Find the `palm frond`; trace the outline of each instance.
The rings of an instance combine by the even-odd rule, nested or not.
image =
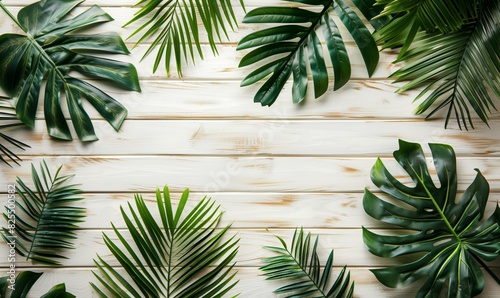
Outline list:
[[[41,276],[44,273],[40,273],[29,271],[24,271],[19,273],[15,279],[12,279],[11,276],[5,276],[0,278],[0,297],[5,298],[24,298],[28,297],[30,291],[33,286]],[[65,284],[58,284],[50,289],[47,293],[41,296],[41,298],[57,297],[60,298],[72,298],[77,297],[72,294],[66,291]]]
[[[294,7],[261,7],[248,12],[244,19],[243,23],[276,23],[280,25],[249,34],[239,42],[237,49],[242,50],[256,48],[243,57],[239,66],[242,67],[254,64],[262,64],[258,68],[246,76],[240,86],[248,86],[264,79],[266,80],[253,99],[265,106],[270,106],[275,102],[287,80],[293,75],[293,82],[292,95],[294,104],[304,100],[307,90],[308,76],[307,65],[308,63],[314,86],[314,95],[317,99],[329,89],[329,76],[324,56],[329,55],[333,68],[334,91],[338,89],[347,83],[351,75],[351,66],[345,45],[337,25],[329,14],[334,10],[353,38],[362,54],[369,76],[373,74],[378,63],[379,57],[377,46],[371,34],[355,11],[344,0],[287,0],[291,2],[307,4],[312,8],[317,8],[319,12],[308,7],[304,8]],[[360,7],[363,14],[370,15],[374,13],[369,4],[372,0],[354,1]],[[324,51],[317,32],[320,28],[323,32],[328,52]]]
[[[270,246],[264,247],[278,255],[264,259],[265,264],[260,269],[269,280],[289,280],[288,284],[273,291],[278,294],[287,294],[291,297],[352,297],[354,289],[354,282],[350,283],[350,272],[346,271],[346,267],[343,267],[337,278],[333,281],[332,273],[333,259],[333,249],[330,253],[322,273],[319,257],[317,253],[318,237],[316,239],[311,250],[311,233],[305,234],[302,228],[300,230],[296,229],[293,238],[290,249],[282,238],[276,236],[283,246],[281,247]]]
[[[10,130],[24,126],[16,117],[15,109],[10,105],[7,97],[0,96],[0,121],[2,121],[2,124],[0,124],[0,138],[3,140],[0,144],[0,161],[7,165],[11,166],[10,161],[18,165],[21,160],[17,154],[13,150],[26,150],[24,149],[30,146],[4,133],[5,130]]]
[[[418,35],[412,48],[403,55],[400,60],[408,63],[392,75],[398,81],[411,81],[397,91],[403,91],[423,86],[427,86],[415,100],[419,100],[430,91],[429,96],[421,102],[416,111],[417,114],[422,114],[432,108],[428,118],[441,109],[447,107],[446,126],[452,114],[456,116],[460,129],[463,125],[467,130],[469,125],[473,128],[470,106],[484,123],[488,123],[488,114],[495,108],[494,97],[500,98],[500,28],[498,24],[500,20],[500,1],[491,1],[481,6],[480,15],[476,22],[463,26],[460,30],[445,34],[438,33]]]
[[[128,240],[113,224],[113,230],[120,241],[114,241],[103,233],[104,242],[127,273],[123,276],[100,257],[95,263],[101,275],[94,273],[102,287],[102,289],[91,283],[95,291],[102,297],[150,297],[221,297],[232,289],[237,282],[232,281],[235,275],[232,271],[234,265],[233,260],[238,250],[236,236],[226,238],[226,233],[230,226],[217,230],[222,213],[210,198],[204,198],[187,215],[183,214],[190,193],[186,189],[181,196],[176,212],[173,210],[168,187],[163,188],[163,196],[157,188],[156,197],[159,214],[159,219],[154,219],[140,194],[135,195],[135,208],[129,203],[130,216],[122,207],[121,212],[133,241]]]
[[[377,0],[376,5],[384,8],[378,17],[374,18],[384,17],[392,19],[388,23],[374,33],[374,36],[378,44],[383,45],[383,48],[393,48],[403,46],[401,56],[411,44],[419,31],[447,33],[457,31],[463,26],[472,22],[477,18],[479,10],[479,0],[419,0],[415,1],[399,0]]]
[[[217,55],[217,39],[221,41],[222,35],[226,36],[229,29],[233,30],[237,26],[237,22],[231,0],[143,0],[136,4],[142,6],[125,26],[144,19],[145,23],[135,30],[129,38],[138,34],[142,34],[135,46],[149,39],[153,40],[144,56],[145,57],[157,49],[156,57],[153,68],[154,73],[158,69],[160,62],[164,61],[167,73],[169,77],[171,60],[175,59],[178,75],[182,76],[182,61],[188,62],[190,60],[194,61],[196,54],[203,60],[203,52],[201,46],[198,20],[202,23],[207,33],[209,44],[213,53]],[[243,0],[239,3],[244,7]]]
[[[16,253],[38,263],[54,265],[60,264],[59,259],[67,258],[62,254],[62,250],[74,248],[72,240],[76,238],[75,230],[79,229],[77,225],[85,215],[85,208],[71,206],[72,202],[84,199],[77,196],[82,192],[75,184],[68,185],[67,182],[73,175],[60,176],[61,165],[53,176],[50,172],[45,160],[40,166],[39,172],[31,165],[32,179],[35,189],[29,188],[18,176],[16,190],[16,201],[14,206],[7,206],[3,216],[9,223],[8,227],[3,229],[2,237],[7,243],[14,239],[16,243]]]

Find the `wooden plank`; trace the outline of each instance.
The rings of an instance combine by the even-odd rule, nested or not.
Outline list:
[[[362,203],[363,193],[222,193],[212,193],[211,196],[224,212],[220,226],[231,225],[233,229],[261,229],[294,228],[301,226],[307,229],[319,228],[324,229],[356,229],[362,226],[369,228],[394,228],[394,226],[388,225],[374,219],[367,215],[363,209]],[[86,193],[81,195],[86,199],[78,202],[78,206],[86,208],[86,221],[79,226],[83,229],[97,230],[109,228],[112,221],[118,229],[125,228],[120,210],[120,206],[126,207],[128,202],[134,205],[134,195],[130,193]],[[155,194],[150,192],[140,192],[153,216],[157,215],[157,208]],[[500,197],[499,193],[490,194],[490,200],[487,205],[485,214],[492,214],[498,204],[495,199]],[[189,209],[206,195],[202,192],[190,192]],[[180,196],[179,192],[172,192],[171,196],[175,207]]]
[[[142,93],[123,91],[108,85],[95,83],[100,87],[123,104],[129,111],[128,119],[154,120],[169,119],[235,119],[308,120],[349,119],[372,120],[402,120],[413,119],[423,121],[423,117],[413,115],[412,111],[414,107],[411,100],[419,94],[413,91],[401,94],[394,94],[396,87],[388,81],[352,81],[343,88],[335,92],[329,91],[322,97],[315,100],[312,93],[313,89],[311,84],[305,103],[298,105],[293,104],[291,97],[291,84],[286,84],[280,96],[274,105],[270,107],[263,107],[259,104],[253,102],[253,98],[259,86],[240,88],[239,82],[219,81],[180,81],[176,80],[158,81],[141,80]],[[84,100],[84,106],[92,119],[101,118],[94,109]],[[41,101],[37,115],[39,119],[44,118]],[[451,120],[450,127],[454,129],[455,125]]]
[[[344,120],[303,121],[291,120],[264,121],[252,120],[127,120],[118,134],[106,121],[98,120],[93,122],[100,141],[87,144],[80,142],[56,142],[47,134],[44,121],[37,121],[35,131],[24,129],[12,135],[21,140],[26,140],[32,148],[26,151],[25,155],[156,155],[161,154],[186,155],[235,156],[241,155],[332,156],[340,157],[345,156],[389,156],[397,147],[397,138],[419,142],[425,147],[429,143],[443,143],[452,145],[459,156],[500,156],[500,139],[491,134],[491,130],[500,129],[500,120],[490,121],[490,128],[480,127],[473,131],[462,131],[455,129],[443,130],[441,121],[426,122],[410,121],[399,121],[397,125],[392,121]],[[414,130],[415,125],[419,125],[420,129]]]
[[[263,107],[259,104],[253,102],[253,98],[259,87],[255,86],[240,88],[239,82],[221,81],[180,81],[176,80],[158,81],[141,80],[142,93],[124,91],[108,85],[97,83],[95,84],[122,103],[129,111],[128,119],[154,120],[195,119],[247,119],[294,120],[348,120],[352,119],[361,120],[385,120],[401,122],[410,120],[424,122],[424,116],[414,115],[412,111],[417,107],[411,102],[418,95],[419,91],[412,91],[399,94],[394,93],[397,87],[388,81],[365,80],[361,81],[356,80],[349,83],[341,89],[334,92],[330,91],[320,98],[314,99],[311,84],[305,101],[298,105],[293,104],[291,98],[291,83],[286,84],[276,103],[270,107]],[[437,131],[427,132],[432,135],[446,134],[443,121],[447,110],[443,110],[432,117],[438,122]],[[100,115],[84,100],[84,106],[92,119],[101,119]],[[479,131],[483,131],[488,128],[478,120],[476,115],[474,120]],[[448,128],[455,131],[458,127],[455,119],[451,118]],[[41,101],[40,100],[37,118],[44,118]],[[500,113],[492,113],[490,120],[500,119]],[[469,132],[463,131],[464,135],[474,134],[475,129]],[[63,101],[63,110],[68,114]]]
[[[333,249],[338,264],[354,267],[358,266],[369,267],[394,266],[417,260],[416,257],[407,256],[396,258],[382,258],[372,255],[366,248],[363,241],[361,229],[336,229],[330,228],[326,230],[306,230],[313,235],[319,235],[318,253],[322,266],[326,262],[329,253]],[[273,229],[269,231],[263,230],[241,229],[230,229],[224,239],[228,239],[234,235],[240,239],[238,243],[239,248],[235,261],[240,267],[258,267],[263,265],[263,258],[276,255],[263,247],[267,246],[280,246],[280,241],[273,235],[280,235],[287,243],[291,243],[294,230]],[[60,261],[64,267],[94,267],[93,259],[98,255],[107,263],[112,266],[121,266],[106,246],[102,237],[102,233],[106,234],[111,240],[121,248],[125,249],[113,231],[108,229],[103,231],[97,230],[83,230],[78,232],[78,238],[74,241],[76,249],[68,250],[63,253],[69,258]],[[20,256],[16,256],[16,267],[27,267],[31,265],[31,261],[27,261]],[[396,235],[396,231],[371,229],[371,231],[379,234]],[[127,230],[120,230],[121,235],[133,246],[132,238]],[[0,254],[8,257],[9,253],[7,245],[1,245]],[[9,263],[7,258],[1,258],[0,266],[8,267]]]
[[[97,279],[92,275],[90,268],[66,268],[55,270],[42,270],[45,272],[34,286],[32,292],[32,297],[39,297],[44,294],[54,285],[61,283],[66,283],[67,289],[78,297],[98,297],[92,290],[88,282],[97,283]],[[389,288],[382,285],[367,268],[347,268],[351,273],[351,278],[355,283],[354,297],[387,298],[413,297],[418,290],[420,282],[411,285],[405,288],[395,289]],[[241,280],[231,292],[234,294],[240,293],[239,297],[246,298],[252,298],[256,297],[263,298],[280,297],[271,292],[284,284],[278,281],[269,281],[265,279],[257,268],[235,267],[238,272],[235,278]],[[483,293],[477,298],[495,298],[500,296],[500,288],[492,278],[487,273],[483,271],[485,275],[485,287]],[[336,258],[334,264],[341,264],[342,259]],[[336,268],[334,272],[334,276],[339,273],[340,268]],[[120,274],[124,271],[119,269]]]
[[[195,191],[202,191],[209,195],[215,192],[362,192],[364,187],[375,189],[370,180],[370,170],[376,159],[372,157],[356,158],[307,157],[262,157],[252,156],[229,157],[166,156],[105,156],[83,157],[66,156],[52,157],[25,157],[21,167],[10,169],[4,166],[0,170],[0,180],[5,182],[14,181],[17,175],[27,182],[30,178],[30,163],[38,164],[44,158],[52,169],[65,163],[64,173],[77,173],[74,183],[81,183],[86,192],[136,192],[149,191],[165,184],[169,184],[172,190],[181,191],[188,187]],[[459,190],[464,190],[473,180],[476,174],[475,168],[480,169],[489,182],[492,191],[500,191],[500,158],[488,158],[468,157],[458,158],[457,165]],[[394,159],[389,158],[382,159],[394,176],[404,183],[410,182],[407,175]]]

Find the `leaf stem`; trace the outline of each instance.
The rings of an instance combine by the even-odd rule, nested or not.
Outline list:
[[[22,24],[21,26],[21,24],[17,19],[5,6],[2,2],[1,0],[0,1],[0,6],[5,13],[19,26],[22,30],[26,32],[26,30]]]
[[[470,254],[474,257],[474,258],[489,274],[497,283],[498,284],[500,285],[500,278],[484,263],[481,258],[480,258],[473,253]]]

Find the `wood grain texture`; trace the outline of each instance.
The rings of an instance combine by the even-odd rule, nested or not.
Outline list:
[[[48,268],[17,259],[18,269],[46,272],[34,288],[31,297],[39,297],[53,285],[65,282],[69,291],[80,297],[96,297],[88,283],[96,281],[91,272],[95,269],[93,261],[97,253],[119,268],[102,241],[102,232],[112,236],[110,221],[120,229],[125,229],[119,207],[133,201],[133,193],[142,193],[150,209],[155,212],[154,190],[166,184],[170,185],[175,205],[182,190],[191,188],[190,208],[205,195],[213,197],[225,212],[221,225],[233,224],[229,232],[241,238],[237,267],[239,282],[232,294],[240,293],[242,298],[280,297],[271,293],[279,284],[265,280],[258,268],[268,253],[262,246],[279,244],[270,231],[289,240],[295,227],[303,226],[320,237],[320,255],[324,262],[329,250],[334,249],[336,270],[347,264],[356,283],[355,297],[374,298],[415,296],[419,284],[403,289],[389,289],[379,283],[369,269],[398,264],[401,260],[385,260],[371,255],[364,246],[361,235],[361,225],[381,232],[398,233],[395,228],[373,220],[361,208],[364,187],[377,191],[370,179],[370,170],[379,156],[397,178],[409,183],[408,176],[391,157],[399,138],[423,144],[431,171],[435,172],[427,143],[446,143],[453,146],[458,156],[459,190],[463,191],[472,181],[478,167],[490,183],[492,193],[486,209],[488,215],[497,207],[500,191],[500,113],[492,113],[489,128],[476,120],[476,130],[460,131],[452,119],[449,129],[444,130],[443,113],[438,113],[432,122],[412,113],[417,104],[412,102],[420,91],[394,93],[401,84],[395,84],[387,77],[401,66],[393,63],[397,56],[396,52],[382,51],[376,73],[369,79],[359,52],[347,31],[340,26],[352,64],[352,81],[338,91],[330,90],[319,99],[313,99],[311,81],[307,100],[301,105],[292,105],[290,81],[286,84],[277,102],[271,107],[264,108],[252,101],[260,85],[240,88],[240,80],[255,68],[237,68],[246,51],[236,52],[236,43],[249,33],[267,26],[242,24],[223,40],[217,57],[211,54],[205,33],[200,34],[206,59],[184,65],[182,78],[174,72],[167,78],[164,68],[152,73],[153,55],[141,60],[149,44],[133,47],[137,36],[125,41],[132,54],[113,58],[134,63],[141,79],[142,92],[126,92],[103,82],[93,82],[124,104],[130,112],[119,133],[114,131],[87,102],[83,103],[93,121],[100,141],[84,144],[80,142],[61,142],[50,139],[45,129],[43,112],[38,110],[35,129],[18,129],[11,134],[32,146],[21,154],[23,161],[20,167],[0,167],[0,180],[5,184],[19,177],[30,183],[30,164],[46,160],[52,169],[64,163],[63,172],[76,175],[71,182],[81,183],[85,199],[79,203],[87,209],[87,218],[78,234],[76,249],[70,251],[62,268]],[[73,15],[97,3],[116,20],[94,28],[92,32],[115,31],[126,39],[140,23],[122,28],[137,10],[136,0],[86,0]],[[259,6],[289,5],[285,0],[245,0],[247,11]],[[486,287],[481,297],[500,297],[500,287],[486,274]],[[0,11],[0,33],[21,31]],[[33,0],[3,0],[14,14]],[[8,247],[0,244],[0,267],[7,267]],[[245,13],[234,0],[236,17],[241,21]],[[500,275],[500,260],[490,265]],[[6,197],[6,191],[0,184],[0,196]]]

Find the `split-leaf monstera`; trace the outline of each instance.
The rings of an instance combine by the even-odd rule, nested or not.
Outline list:
[[[140,91],[137,72],[133,64],[91,56],[90,53],[113,54],[129,54],[128,50],[120,37],[114,33],[87,35],[80,33],[82,29],[113,20],[110,16],[97,6],[93,6],[84,12],[72,18],[67,18],[68,14],[83,0],[43,0],[27,6],[20,10],[16,19],[0,1],[0,6],[17,24],[27,34],[4,34],[0,36],[0,87],[15,100],[16,113],[19,119],[28,126],[34,127],[39,97],[43,96],[45,121],[50,135],[58,139],[71,140],[71,134],[61,107],[62,96],[64,93],[71,119],[78,137],[83,141],[92,141],[97,140],[92,123],[82,104],[82,100],[88,101],[108,122],[115,130],[119,129],[127,114],[126,108],[106,93],[84,80],[71,76],[71,72],[78,72],[84,76],[111,81],[128,90]],[[42,87],[43,78],[46,78],[46,87]],[[77,29],[79,33],[69,34]]]
[[[390,287],[400,287],[408,285],[422,278],[427,277],[425,282],[417,293],[417,297],[437,297],[447,283],[448,297],[472,297],[482,292],[485,282],[484,276],[480,269],[479,264],[494,276],[482,260],[491,261],[500,256],[500,209],[498,205],[490,217],[483,221],[489,193],[489,184],[478,169],[474,180],[458,199],[456,156],[451,146],[442,144],[429,144],[440,185],[433,182],[421,145],[400,141],[400,149],[394,152],[394,157],[408,174],[415,186],[408,186],[397,180],[387,169],[380,158],[372,169],[371,176],[373,183],[391,199],[399,201],[397,205],[380,198],[366,188],[363,200],[364,210],[374,218],[415,232],[396,236],[380,235],[363,228],[363,238],[370,252],[381,257],[393,257],[416,254],[416,260],[396,267],[372,270],[379,281]]]
[[[295,3],[307,4],[320,11],[314,11],[307,8],[289,7],[260,7],[249,12],[244,18],[243,23],[277,23],[281,25],[252,33],[242,39],[237,46],[238,50],[256,48],[244,56],[240,63],[240,67],[261,63],[259,67],[246,76],[241,85],[246,87],[266,78],[266,81],[254,97],[254,102],[259,102],[264,106],[270,106],[275,102],[287,80],[293,74],[293,83],[292,94],[294,103],[301,102],[306,96],[308,80],[307,64],[309,64],[314,86],[314,95],[317,99],[327,91],[329,84],[329,77],[323,47],[316,31],[322,29],[331,62],[333,66],[334,80],[333,90],[338,89],[347,83],[351,75],[350,62],[345,45],[337,25],[329,14],[334,10],[355,41],[363,57],[369,76],[373,74],[378,63],[379,56],[376,44],[370,32],[353,9],[344,0],[286,0]],[[368,19],[377,14],[377,8],[372,8],[373,0],[359,0],[353,2]],[[374,20],[373,25],[377,28],[384,19]]]

